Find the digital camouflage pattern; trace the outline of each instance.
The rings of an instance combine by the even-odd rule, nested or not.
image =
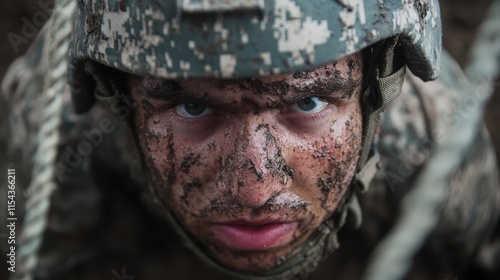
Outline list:
[[[91,59],[124,71],[161,78],[204,77],[216,77],[231,78],[286,73],[322,65],[397,34],[404,34],[403,43],[411,58],[409,64],[411,69],[424,79],[437,78],[441,42],[438,3],[434,0],[348,1],[344,0],[316,2],[308,2],[288,0],[266,1],[259,0],[241,1],[213,1],[203,0],[157,1],[108,0],[104,1],[81,1],[74,36],[72,55],[76,60]]]
[[[60,188],[54,192],[49,224],[42,249],[40,266],[37,272],[37,279],[108,279],[126,267],[126,274],[142,279],[162,279],[166,275],[174,275],[178,279],[194,279],[205,278],[230,279],[207,267],[181,246],[176,236],[163,220],[145,187],[145,179],[138,174],[132,178],[128,165],[135,157],[131,154],[124,120],[135,106],[124,100],[108,99],[111,110],[96,106],[87,114],[78,116],[71,109],[70,101],[67,97],[61,129],[62,139],[59,150],[59,158],[55,166]],[[424,83],[410,73],[406,75],[402,96],[388,107],[379,126],[377,144],[381,153],[381,168],[367,193],[359,197],[364,219],[360,229],[344,228],[338,238],[342,246],[311,275],[309,279],[331,279],[332,275],[337,279],[359,279],[371,250],[387,232],[397,217],[401,199],[412,187],[415,179],[437,145],[446,139],[449,132],[460,127],[460,120],[466,118],[475,98],[481,98],[481,94],[460,91],[467,82],[457,65],[449,57],[443,56],[443,75],[436,82]],[[439,223],[414,261],[409,279],[463,279],[471,272],[497,279],[500,259],[498,220],[500,205],[497,170],[491,143],[485,129],[481,129],[474,144],[456,172],[450,175],[449,197],[442,206]],[[26,186],[31,174],[32,158],[37,142],[39,98],[43,83],[47,51],[44,47],[47,42],[42,35],[26,56],[18,60],[12,67],[3,84],[3,95],[8,105],[8,118],[1,123],[8,142],[7,161],[18,170],[23,172],[19,186]],[[92,146],[91,152],[80,147],[87,141]],[[110,120],[112,125],[103,126],[103,120]]]

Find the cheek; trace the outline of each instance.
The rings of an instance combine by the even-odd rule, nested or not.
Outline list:
[[[346,191],[354,175],[356,166],[359,156],[359,151],[361,144],[362,127],[361,114],[358,106],[354,106],[349,110],[342,110],[351,114],[339,114],[335,119],[330,122],[328,129],[319,134],[314,136],[314,140],[293,149],[290,163],[295,169],[297,174],[296,178],[296,191],[300,192],[301,196],[306,197],[311,201],[311,210],[316,212],[317,217],[323,219],[336,209],[340,200]]]
[[[165,118],[160,118],[155,115],[149,116],[139,109],[135,117],[136,128],[138,131],[140,147],[143,153],[150,176],[157,194],[166,206],[171,209],[184,224],[193,224],[198,223],[198,218],[203,217],[217,193],[213,184],[209,184],[214,179],[210,176],[215,174],[216,160],[221,145],[215,139],[209,138],[202,142],[195,142],[173,132],[172,124]]]
[[[175,147],[174,135],[168,127],[161,131],[154,126],[150,126],[147,120],[142,124],[142,131],[139,132],[139,143],[149,172],[155,187],[157,194],[162,198],[170,197],[172,193],[171,186],[174,185],[177,180],[178,175],[176,171],[177,160],[178,153]]]

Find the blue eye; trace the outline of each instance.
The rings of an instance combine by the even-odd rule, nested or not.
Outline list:
[[[212,113],[212,109],[203,106],[198,104],[191,103],[187,103],[185,104],[181,104],[176,106],[175,108],[177,113],[182,116],[186,118],[196,118],[211,114]]]
[[[293,104],[291,108],[296,111],[302,113],[311,114],[319,112],[323,110],[328,104],[328,102],[320,100],[319,98],[315,97],[307,97]]]

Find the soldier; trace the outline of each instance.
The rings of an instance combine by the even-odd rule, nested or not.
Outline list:
[[[54,193],[39,264],[35,274],[38,279],[100,279],[115,275],[123,267],[139,279],[159,279],[168,272],[176,279],[196,279],[210,275],[233,278],[284,279],[295,277],[360,278],[367,264],[367,256],[394,223],[403,196],[414,186],[413,182],[438,145],[467,117],[460,88],[467,82],[448,56],[441,57],[440,13],[437,1],[350,1],[302,2],[289,0],[263,1],[95,1],[80,1],[74,20],[69,57],[69,90],[61,117],[59,155],[53,166],[59,187]],[[408,276],[412,278],[439,279],[461,277],[472,271],[494,269],[498,259],[483,256],[498,219],[499,201],[495,158],[485,128],[477,131],[476,142],[450,178],[447,198],[440,204],[439,222],[413,261]],[[14,65],[2,86],[16,118],[9,125],[11,137],[25,138],[8,141],[11,155],[23,154],[21,165],[29,165],[36,141],[31,151],[24,148],[25,139],[32,139],[37,127],[36,88],[41,88],[49,42],[45,29],[29,53]],[[178,247],[168,229],[173,229],[185,245],[210,266],[204,266]],[[35,106],[35,110],[20,114],[18,106]],[[435,79],[443,66],[443,79],[430,83],[422,82]],[[359,229],[343,228],[347,221]],[[23,134],[17,133],[28,122]],[[191,264],[201,268],[193,272]],[[402,92],[402,97],[390,104]]]

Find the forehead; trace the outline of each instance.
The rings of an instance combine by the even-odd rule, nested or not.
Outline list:
[[[264,82],[272,82],[280,80],[286,80],[292,82],[300,82],[305,81],[311,78],[319,76],[328,76],[334,71],[338,74],[346,78],[348,74],[357,68],[361,69],[363,64],[361,52],[359,52],[354,54],[350,55],[333,62],[317,67],[308,70],[300,71],[292,73],[264,76],[259,77],[260,80]]]
[[[169,80],[159,80],[152,78],[133,79],[132,86],[136,85],[140,83],[150,89],[171,88],[177,86],[194,92],[215,93],[219,90],[234,88],[247,89],[254,92],[265,91],[271,89],[280,91],[282,87],[291,87],[300,90],[306,89],[319,83],[323,84],[327,84],[333,87],[344,87],[351,86],[358,83],[363,77],[363,57],[360,51],[328,64],[307,70],[293,73],[263,76],[247,79],[202,79],[198,78]]]

